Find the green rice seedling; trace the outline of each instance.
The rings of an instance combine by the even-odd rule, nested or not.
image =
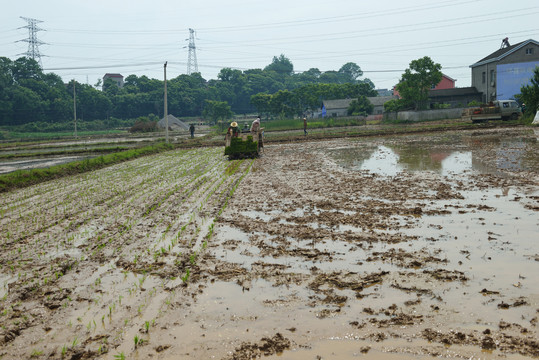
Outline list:
[[[142,345],[143,341],[144,340],[137,335],[135,335],[134,340],[135,349],[139,346],[137,345]]]
[[[76,346],[78,343],[78,339],[76,336],[72,343],[72,348],[76,347]]]
[[[209,227],[209,231],[207,237],[209,240],[212,236],[214,231],[214,223],[212,222]]]
[[[35,350],[35,348],[31,354],[31,357],[38,357],[43,354],[43,351],[39,350]]]
[[[64,358],[67,352],[67,348],[66,345],[64,345],[61,350],[61,355],[62,359]]]
[[[125,355],[122,351],[120,354],[114,355],[114,358],[118,360],[125,360]]]
[[[184,283],[187,283],[189,279],[190,271],[188,268],[186,271],[186,274],[182,277],[181,278]]]
[[[145,332],[148,333],[149,331],[150,326],[150,322],[149,321],[145,321],[144,328],[145,328]]]

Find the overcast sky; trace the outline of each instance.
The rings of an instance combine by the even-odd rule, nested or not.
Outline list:
[[[195,41],[198,70],[206,80],[215,79],[221,68],[230,67],[242,70],[266,67],[276,55],[284,54],[293,63],[296,73],[316,68],[322,71],[337,70],[346,62],[355,62],[364,72],[363,77],[371,79],[377,88],[392,88],[412,60],[428,56],[441,65],[445,74],[455,79],[458,87],[471,86],[470,65],[500,48],[501,40],[507,36],[511,45],[532,38],[539,39],[539,0],[438,0],[382,0],[374,1],[352,0],[150,0],[121,1],[117,0],[2,0],[0,16],[0,55],[14,60],[28,51],[28,36],[27,22],[19,17],[40,19],[37,39],[47,44],[39,46],[44,71],[57,73],[66,82],[73,78],[80,82],[94,85],[106,72],[163,79],[163,63],[168,60],[167,79],[187,72],[189,27],[196,31]]]

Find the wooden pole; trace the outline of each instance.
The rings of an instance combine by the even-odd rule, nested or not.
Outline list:
[[[167,96],[167,85],[166,72],[167,62],[165,62],[164,67],[164,112],[166,128],[166,143],[169,143],[169,128],[168,115]]]
[[[74,117],[74,130],[75,138],[77,138],[77,124],[76,105],[76,93],[75,80],[73,80],[73,97]]]

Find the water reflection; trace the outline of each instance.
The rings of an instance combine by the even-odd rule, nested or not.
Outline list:
[[[361,170],[366,170],[373,173],[386,176],[395,176],[400,172],[404,170],[404,168],[399,162],[399,157],[394,151],[389,148],[385,146],[379,146],[371,155],[370,157],[362,162],[359,168]]]
[[[59,157],[50,157],[36,158],[20,160],[21,159],[16,160],[0,161],[0,174],[4,174],[18,170],[25,170],[39,168],[45,168],[57,165],[64,164],[76,161],[92,158],[96,156],[63,156]]]
[[[391,148],[387,146],[382,145],[368,151],[363,150],[360,155],[357,149],[341,149],[334,151],[333,155],[341,166],[357,170],[368,171],[375,174],[385,176],[395,176],[399,173],[406,170],[411,171],[435,171],[444,175],[449,174],[462,173],[472,169],[472,151],[453,151],[445,149],[441,150],[423,148],[414,146],[403,146]]]

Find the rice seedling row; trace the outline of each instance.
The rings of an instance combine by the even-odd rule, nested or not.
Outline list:
[[[1,285],[9,289],[0,302],[0,318],[4,332],[15,333],[35,332],[39,324],[49,323],[57,325],[42,334],[41,348],[57,347],[57,353],[67,356],[83,347],[93,347],[96,354],[121,345],[128,336],[132,344],[135,336],[139,336],[138,346],[148,341],[137,333],[147,322],[155,323],[161,313],[174,303],[177,294],[188,291],[187,284],[197,279],[199,262],[213,230],[213,221],[219,209],[213,206],[242,177],[239,168],[248,169],[241,160],[235,163],[233,172],[219,149],[188,150],[177,151],[146,157],[97,171],[46,183],[6,194],[6,202],[2,205],[1,270],[10,274]],[[25,309],[29,309],[26,299],[37,299],[43,314],[20,321]],[[18,346],[16,335],[4,346]]]

